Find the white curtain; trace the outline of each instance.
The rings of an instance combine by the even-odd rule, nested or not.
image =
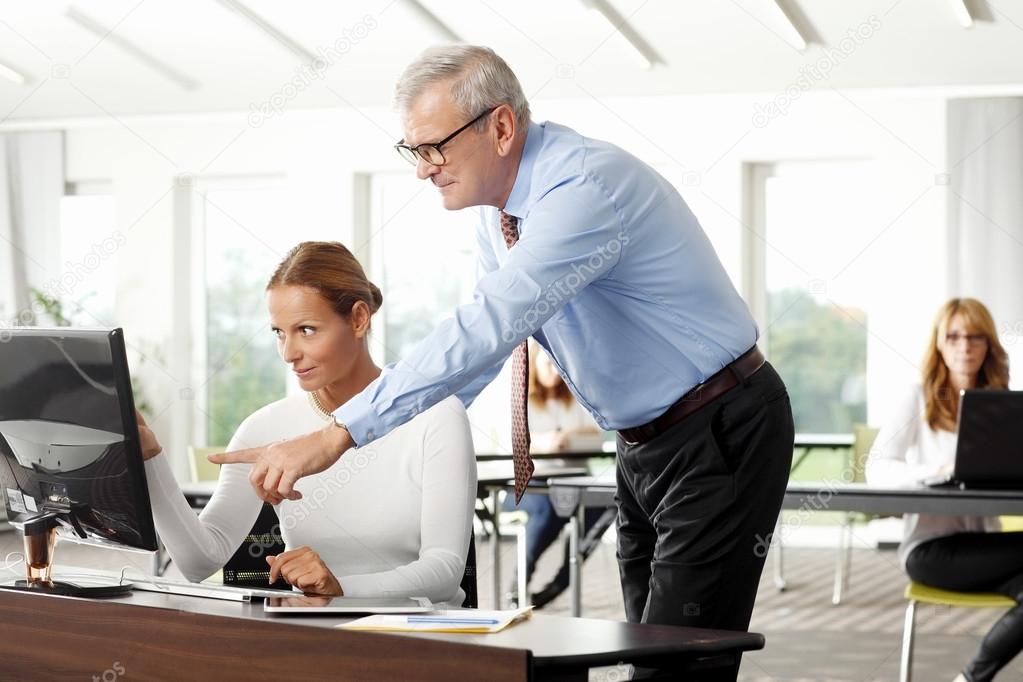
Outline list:
[[[60,202],[64,189],[63,134],[59,132],[24,132],[0,135],[0,323],[5,325],[18,324],[20,315],[31,309],[30,286],[42,290],[47,283],[59,279],[60,249]]]
[[[949,233],[950,295],[977,297],[990,309],[1010,357],[1011,383],[1014,388],[1023,388],[1023,97],[950,100],[948,110]]]

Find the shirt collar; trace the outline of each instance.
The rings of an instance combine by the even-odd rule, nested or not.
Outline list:
[[[515,181],[503,211],[520,219],[524,219],[528,213],[533,168],[541,145],[544,130],[542,125],[530,121]]]

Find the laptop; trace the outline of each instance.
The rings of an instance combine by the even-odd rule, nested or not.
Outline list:
[[[927,479],[923,482],[930,487],[958,487],[964,489],[986,489],[1023,490],[1023,391],[972,389],[961,391],[958,419],[958,434],[954,468],[951,476]]]

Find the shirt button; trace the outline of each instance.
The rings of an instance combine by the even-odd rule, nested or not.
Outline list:
[[[373,439],[374,435],[374,433],[372,430],[368,430],[366,434],[368,439]]]

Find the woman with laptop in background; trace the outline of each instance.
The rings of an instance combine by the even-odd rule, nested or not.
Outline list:
[[[949,300],[937,311],[923,365],[922,383],[908,392],[879,433],[867,462],[866,475],[871,485],[911,485],[936,475],[952,474],[955,459],[959,397],[961,389],[1007,389],[1009,380],[1008,357],[999,340],[994,322],[986,306],[973,298]],[[977,653],[955,681],[984,682],[993,678],[1023,647],[1023,533],[1002,533],[998,518],[906,514],[905,533],[898,555],[911,580],[947,590],[999,592],[1016,600],[1018,604],[999,619],[984,638]]]
[[[460,606],[465,596],[460,588],[469,543],[476,492],[476,463],[467,416],[462,403],[451,396],[364,448],[351,452],[322,473],[302,479],[297,486],[303,499],[276,501],[282,536],[289,551],[267,558],[271,584],[279,577],[308,594],[363,597],[426,597],[435,602]],[[278,441],[321,429],[333,410],[358,393],[382,372],[371,359],[367,343],[371,317],[381,307],[382,295],[347,248],[336,242],[304,242],[295,247],[278,266],[266,287],[271,333],[276,335],[280,356],[296,375],[302,392],[267,405],[245,419],[235,433],[226,451]],[[187,503],[152,430],[140,419],[140,434],[156,528],[175,563],[189,580],[200,581],[220,569],[241,545],[264,505],[249,482],[250,464],[224,464],[213,496],[198,518]]]

